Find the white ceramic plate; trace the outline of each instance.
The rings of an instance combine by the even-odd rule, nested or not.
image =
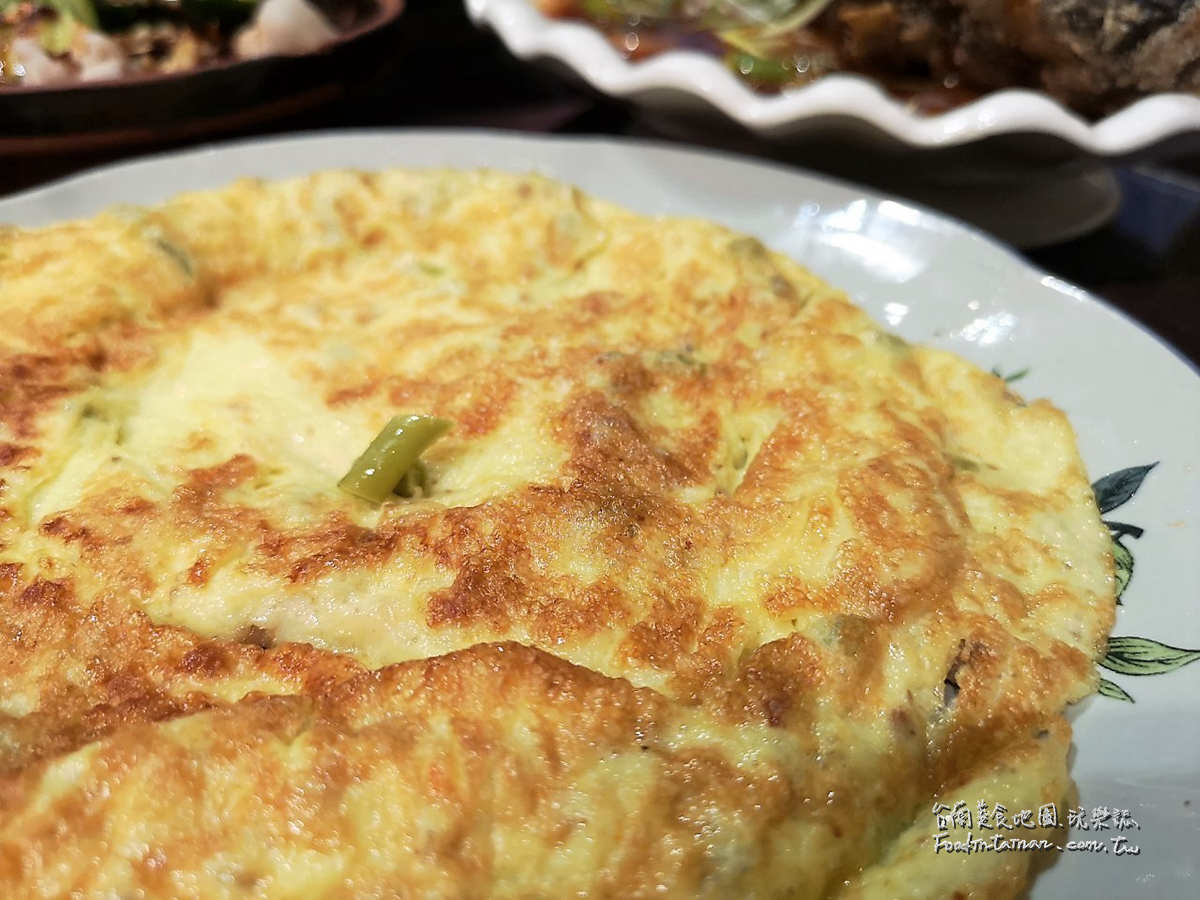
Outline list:
[[[719,61],[698,52],[671,51],[634,64],[620,55],[596,29],[584,23],[550,20],[537,11],[529,0],[465,0],[472,19],[491,26],[514,54],[525,59],[548,57],[567,65],[602,93],[673,111],[714,109],[760,135],[779,138],[796,137],[828,125],[831,119],[852,120],[895,142],[918,147],[950,147],[997,135],[1034,133],[1051,135],[1096,155],[1121,155],[1148,148],[1171,136],[1200,129],[1200,97],[1179,93],[1165,93],[1143,99],[1097,123],[1090,123],[1042,93],[1021,89],[996,92],[956,110],[935,116],[918,116],[885,93],[873,80],[854,75],[827,76],[810,85],[769,97],[751,91]]]
[[[907,338],[944,347],[1010,375],[1029,368],[1015,387],[1028,396],[1049,396],[1071,416],[1093,478],[1157,462],[1140,483],[1136,471],[1108,481],[1100,492],[1115,509],[1105,514],[1144,534],[1120,539],[1137,560],[1114,634],[1148,641],[1123,641],[1111,664],[1128,672],[1168,671],[1153,675],[1103,673],[1136,703],[1095,696],[1075,709],[1076,777],[1083,807],[1127,810],[1141,827],[1123,832],[1141,851],[1138,856],[1068,852],[1036,882],[1034,897],[1186,897],[1200,892],[1200,665],[1180,665],[1188,657],[1158,649],[1158,641],[1184,650],[1200,648],[1200,407],[1200,377],[1164,345],[1114,310],[1079,289],[1036,271],[980,234],[918,208],[794,171],[724,156],[628,142],[503,136],[477,132],[345,133],[236,144],[158,157],[93,172],[0,202],[0,222],[34,225],[91,214],[113,203],[156,203],[179,191],[216,187],[242,175],[281,177],[334,167],[451,166],[542,172],[643,212],[703,216],[756,235],[850,292],[873,315]],[[1110,841],[1112,830],[1074,835]]]

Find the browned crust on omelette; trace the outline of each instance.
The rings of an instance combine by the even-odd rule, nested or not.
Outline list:
[[[48,230],[0,232],[0,508],[0,893],[143,892],[160,895],[617,896],[888,896],[902,872],[940,894],[1012,895],[1029,860],[935,857],[923,842],[933,798],[987,790],[1020,808],[1066,796],[1064,706],[1088,694],[1112,615],[1112,559],[1068,423],[1048,402],[1024,403],[996,379],[951,356],[899,343],[815,277],[754,241],[699,222],[642,219],[544,179],[483,173],[332,173],[275,185],[252,183]],[[383,422],[398,410],[450,417],[456,428],[428,453],[434,496],[373,509],[335,490],[336,480]]]

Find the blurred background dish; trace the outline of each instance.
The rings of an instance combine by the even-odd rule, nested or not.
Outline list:
[[[542,64],[598,93],[630,102],[649,131],[674,139],[788,159],[799,151],[809,166],[934,206],[1022,247],[1046,247],[1090,232],[1115,216],[1121,191],[1104,158],[1154,158],[1200,147],[1200,93],[1156,91],[1166,85],[1200,86],[1200,2],[1190,0],[1034,0],[1021,16],[989,0],[523,0],[464,0],[475,22],[492,28],[515,56]]]
[[[323,49],[370,18],[378,9],[371,0],[97,0],[0,0],[0,84],[17,88],[67,87],[101,81],[129,80],[192,71],[225,63],[277,55],[302,55]]]
[[[140,144],[28,140],[4,145],[12,96],[0,93],[0,196],[152,149],[181,147],[217,138],[330,129],[412,126],[478,127],[535,133],[639,137],[686,146],[702,145],[850,180],[967,219],[1022,251],[1038,266],[1101,295],[1165,337],[1197,364],[1200,358],[1200,131],[1180,134],[1135,155],[1105,158],[1087,154],[1056,138],[1028,133],[1001,135],[951,147],[916,148],[897,143],[889,150],[833,128],[819,128],[797,140],[770,140],[717,115],[687,122],[596,90],[551,68],[527,63],[511,53],[490,27],[474,27],[461,0],[408,0],[402,19],[313,64],[305,57],[299,73],[319,95],[287,96],[287,69],[266,81],[295,106],[258,114],[253,84],[230,83],[227,91],[241,91],[251,114],[201,119],[193,116],[194,103],[206,100],[165,91],[163,110],[141,102],[122,109],[114,96],[112,115],[137,124],[139,117],[156,123],[139,131]],[[67,91],[63,100],[88,93]]]
[[[350,84],[363,78],[393,46],[404,0],[141,0],[0,0],[5,24],[0,30],[0,155],[72,154],[97,148],[131,146],[217,133],[285,116],[339,98]]]
[[[596,89],[674,117],[721,116],[766,139],[785,140],[838,130],[875,143],[944,148],[1000,135],[1039,134],[1096,155],[1119,155],[1144,150],[1172,136],[1200,129],[1200,77],[1195,34],[1200,25],[1200,6],[1189,0],[1075,2],[1078,13],[1100,14],[1100,28],[1110,8],[1158,11],[1120,32],[1095,37],[1086,53],[1082,30],[1070,30],[1075,19],[1062,0],[1040,0],[1031,6],[1053,8],[1056,16],[1042,28],[1011,28],[1000,40],[964,39],[970,20],[947,21],[944,38],[904,41],[895,36],[918,30],[924,16],[930,31],[939,27],[929,11],[942,5],[958,11],[964,4],[802,0],[716,0],[690,5],[661,0],[465,0],[472,18],[493,28],[513,53],[525,59],[548,58],[564,65]],[[786,45],[777,58],[766,58],[764,33],[787,34],[837,13],[840,7],[892,17],[861,34],[835,41],[822,32],[804,49]],[[658,25],[688,17],[686,10],[700,7],[718,23],[713,29]],[[776,25],[766,28],[728,27],[737,19],[730,10],[740,10],[744,22],[759,16]],[[980,35],[996,32],[989,21],[975,26]],[[1008,5],[973,1],[965,5],[1009,9]],[[1194,92],[1158,90],[1165,85],[1190,86]],[[828,34],[843,34],[845,22],[833,22]],[[1070,66],[1057,44],[1072,48]],[[857,47],[854,60],[842,59],[850,46]],[[1090,122],[1083,113],[1110,113]],[[1011,10],[1001,21],[1021,21]],[[1143,58],[1148,54],[1158,61],[1157,69]],[[908,5],[920,11],[910,16],[903,12]],[[874,77],[843,70],[869,70]],[[543,9],[568,17],[550,18]],[[1031,51],[1043,47],[1044,60]]]
[[[996,90],[1021,87],[1038,89],[1085,116],[1096,117],[1115,111],[1141,96],[1168,91],[1200,92],[1200,74],[1195,71],[1197,6],[1190,0],[1029,0],[1019,8],[989,0],[530,0],[547,17],[591,22],[628,59],[641,60],[674,50],[694,50],[723,61],[729,71],[758,93],[773,94],[808,85],[839,71],[868,75],[916,114],[931,115],[958,107]]]

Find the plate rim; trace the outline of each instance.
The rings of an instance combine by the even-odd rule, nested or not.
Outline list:
[[[907,146],[923,148],[948,148],[1009,134],[1037,134],[1059,138],[1081,150],[1100,156],[1125,156],[1174,137],[1200,130],[1200,97],[1184,92],[1161,92],[1141,99],[1092,124],[1043,92],[1027,89],[997,90],[952,111],[921,117],[887,94],[878,83],[862,75],[842,73],[825,76],[810,84],[772,96],[753,92],[715,59],[691,50],[674,50],[634,63],[624,58],[590,24],[548,19],[527,0],[464,0],[469,15],[476,24],[491,26],[511,52],[524,60],[547,56],[565,65],[602,93],[627,99],[656,91],[672,91],[698,99],[728,118],[762,135],[774,135],[811,118],[840,117],[863,123]]]
[[[711,165],[724,163],[755,168],[797,183],[807,182],[832,188],[839,194],[877,205],[888,201],[920,214],[921,221],[906,223],[932,240],[968,241],[983,263],[1006,267],[1014,282],[1032,278],[1066,308],[1095,305],[1087,314],[1102,313],[1111,326],[1128,334],[1127,325],[1150,341],[1138,343],[1138,352],[1147,354],[1168,351],[1162,362],[1181,379],[1190,374],[1200,380],[1200,370],[1159,336],[1098,296],[1047,274],[986,233],[926,207],[848,182],[793,166],[719,150],[681,146],[662,141],[622,137],[530,134],[510,131],[461,128],[392,128],[384,129],[336,129],[217,142],[168,152],[154,153],[98,167],[0,199],[0,230],[16,203],[35,204],[67,189],[86,199],[89,186],[117,172],[127,179],[143,167],[154,166],[158,177],[181,159],[195,160],[206,176],[212,168],[214,185],[246,174],[221,165],[224,154],[245,149],[258,154],[286,145],[350,146],[365,139],[380,143],[414,138],[431,141],[503,141],[517,148],[525,146],[590,148],[598,152],[651,153],[660,161],[685,157]],[[1072,761],[1071,774],[1081,789],[1099,784],[1098,795],[1112,790],[1112,776],[1106,775],[1094,782],[1083,782],[1077,760]],[[1077,874],[1082,869],[1055,866],[1059,879],[1070,878],[1070,886],[1093,884]],[[1079,734],[1078,718],[1089,712],[1095,717],[1094,698],[1073,707],[1072,728]],[[320,163],[316,168],[370,168],[370,163]],[[1029,883],[1035,892],[1051,873],[1045,871]],[[1172,713],[1172,709],[1147,705],[1154,717]],[[1200,383],[1188,382],[1189,395],[1200,396]],[[1056,896],[1053,887],[1043,887],[1036,896]],[[536,155],[529,160],[531,170],[545,165]],[[1195,782],[1182,780],[1183,789],[1195,793]],[[439,164],[409,164],[416,168],[436,168]],[[1196,695],[1188,694],[1188,710],[1194,706]],[[1168,363],[1168,357],[1183,363],[1182,368]],[[379,167],[403,163],[380,161]],[[171,194],[180,190],[177,185],[169,186]],[[569,183],[570,175],[558,175]],[[898,221],[901,217],[884,212]]]

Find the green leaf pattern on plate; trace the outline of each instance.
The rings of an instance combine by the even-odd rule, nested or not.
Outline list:
[[[1149,638],[1137,636],[1117,636],[1109,639],[1104,657],[1098,663],[1103,668],[1122,675],[1143,676],[1165,674],[1200,660],[1200,651],[1174,647]],[[1158,465],[1157,461],[1148,464],[1128,467],[1106,475],[1091,484],[1098,510],[1104,515],[1122,506],[1134,497],[1151,471]],[[1136,570],[1134,555],[1126,539],[1137,540],[1144,536],[1145,528],[1132,524],[1104,519],[1103,524],[1109,529],[1114,562],[1115,602],[1119,607]],[[1109,679],[1100,678],[1097,690],[1104,697],[1134,703],[1134,698],[1122,687]],[[1010,384],[1028,376],[1029,366],[1007,374],[998,366],[994,366],[990,373]]]
[[[1108,642],[1106,656],[1099,662],[1102,667],[1121,674],[1142,676],[1162,674],[1182,667],[1200,659],[1200,650],[1187,650],[1170,646],[1151,639],[1139,637],[1111,637]]]
[[[1114,535],[1112,539],[1112,550],[1114,558],[1116,583],[1116,595],[1117,603],[1121,604],[1121,598],[1132,577],[1134,568],[1134,558],[1129,549]]]
[[[1132,703],[1135,702],[1132,697],[1117,684],[1107,679],[1101,678],[1098,687],[1098,693],[1103,696]]]
[[[1147,475],[1158,463],[1152,463],[1148,465],[1131,467],[1108,475],[1098,480],[1092,486],[1101,513],[1106,513],[1128,502],[1140,487]]]
[[[1174,671],[1200,659],[1200,651],[1174,647],[1149,638],[1137,636],[1117,636],[1109,639],[1105,655],[1099,662],[1100,666],[1114,673],[1133,676],[1159,675]],[[1147,476],[1158,463],[1126,468],[1100,478],[1092,486],[1098,508],[1105,514],[1125,504],[1137,493]],[[1119,606],[1135,572],[1134,554],[1123,539],[1140,539],[1146,531],[1139,526],[1115,521],[1103,520],[1111,535],[1116,585],[1115,598]],[[1134,698],[1115,682],[1101,677],[1097,691],[1103,696],[1132,703]]]
[[[1010,384],[1020,380],[1027,376],[1030,372],[1030,368],[1026,367],[1009,374],[1003,374],[1002,370],[998,366],[992,368],[991,373],[1005,382]]]

